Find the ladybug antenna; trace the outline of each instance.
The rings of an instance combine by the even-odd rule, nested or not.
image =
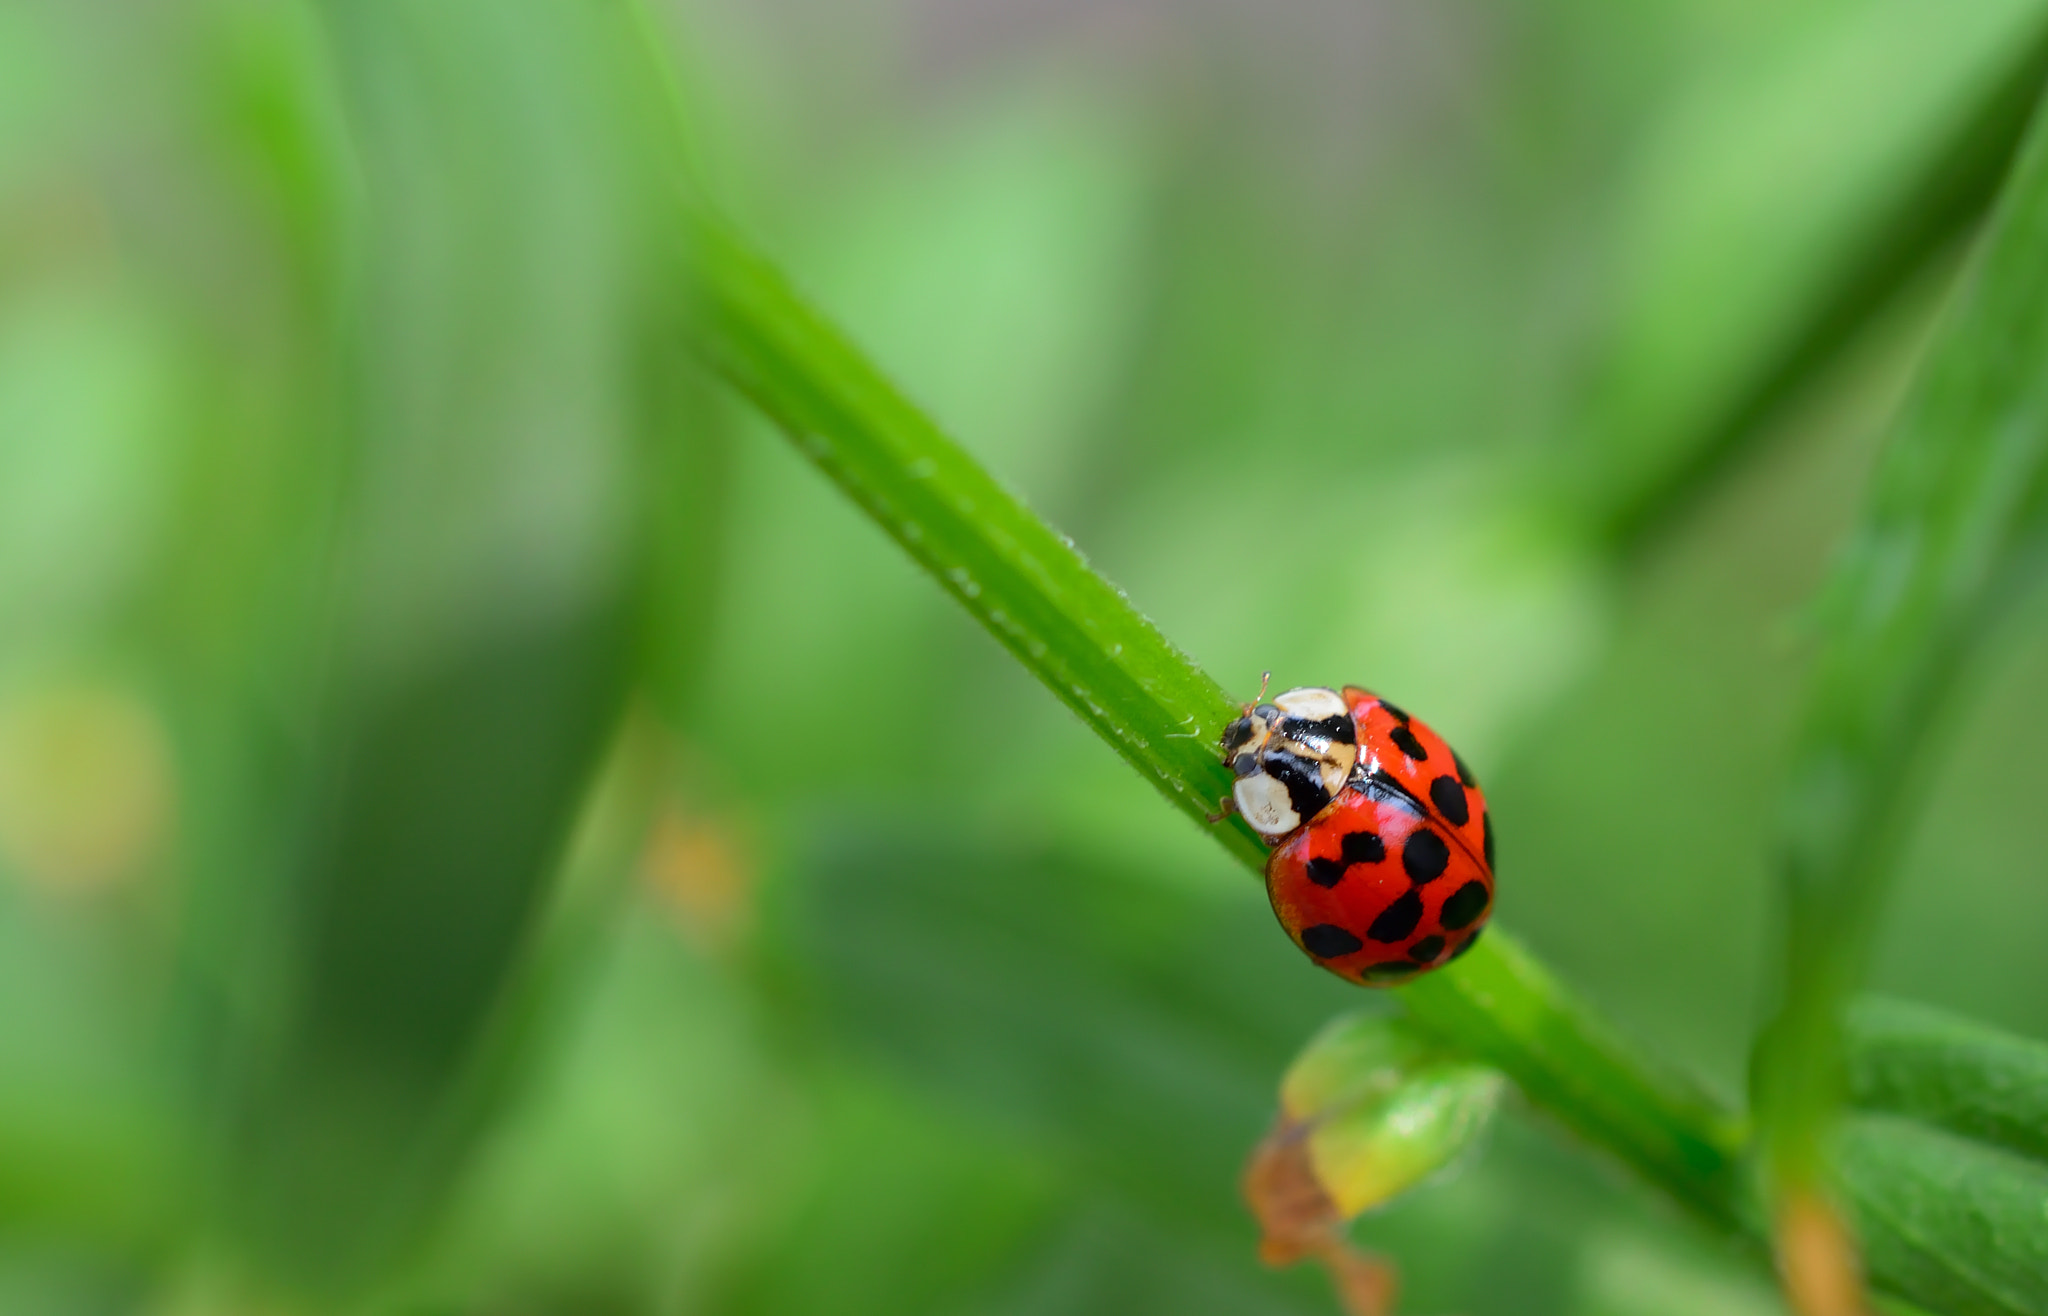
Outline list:
[[[1270,683],[1271,671],[1267,671],[1262,674],[1261,685],[1257,702],[1264,702],[1267,689]]]

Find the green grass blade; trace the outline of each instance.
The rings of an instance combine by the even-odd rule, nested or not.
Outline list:
[[[529,965],[536,920],[626,688],[635,526],[624,516],[639,409],[630,388],[633,342],[611,330],[641,305],[631,177],[610,149],[610,70],[576,6],[377,0],[322,9],[363,191],[341,395],[350,455],[326,634],[325,690],[282,877],[290,908],[270,934],[290,951],[275,1027],[251,1046],[224,1195],[238,1243],[275,1282],[298,1294],[358,1296],[418,1242],[490,1112],[484,1058],[511,987]]]
[[[1219,685],[1177,650],[1075,551],[899,393],[859,351],[799,298],[774,268],[723,225],[705,219],[690,238],[700,266],[700,348],[713,365],[791,436],[798,446],[1047,686],[1192,820],[1202,823],[1231,785],[1215,749],[1219,734],[1238,711]],[[1643,1059],[1496,928],[1458,964],[1405,990],[1414,1015],[1509,1073],[1570,1127],[1611,1150],[1694,1208],[1725,1224],[1737,1216],[1730,1166],[1738,1144],[1734,1125],[1702,1098]],[[1262,871],[1266,849],[1235,819],[1210,830],[1247,867]]]

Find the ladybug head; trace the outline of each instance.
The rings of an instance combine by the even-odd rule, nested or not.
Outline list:
[[[1274,842],[1316,817],[1342,789],[1357,762],[1356,730],[1351,714],[1340,695],[1325,688],[1297,688],[1278,695],[1270,702],[1251,706],[1225,730],[1221,742],[1224,760],[1236,776],[1233,793],[1237,808],[1255,830]]]

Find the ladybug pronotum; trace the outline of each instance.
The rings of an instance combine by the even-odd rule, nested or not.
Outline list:
[[[1286,933],[1318,964],[1346,979],[1370,986],[1396,985],[1455,958],[1474,942],[1491,913],[1494,886],[1492,829],[1484,798],[1466,765],[1435,732],[1397,707],[1356,687],[1293,689],[1247,708],[1222,736],[1223,759],[1235,776],[1233,804],[1272,849],[1265,869],[1269,899]]]

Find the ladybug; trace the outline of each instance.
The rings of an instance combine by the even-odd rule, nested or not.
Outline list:
[[[1266,867],[1267,890],[1276,915],[1292,940],[1320,966],[1368,987],[1396,985],[1456,958],[1472,945],[1490,915],[1493,898],[1493,834],[1486,804],[1470,770],[1441,737],[1398,707],[1357,687],[1294,689],[1247,707],[1222,735],[1223,758],[1234,774],[1234,807],[1272,848]]]

